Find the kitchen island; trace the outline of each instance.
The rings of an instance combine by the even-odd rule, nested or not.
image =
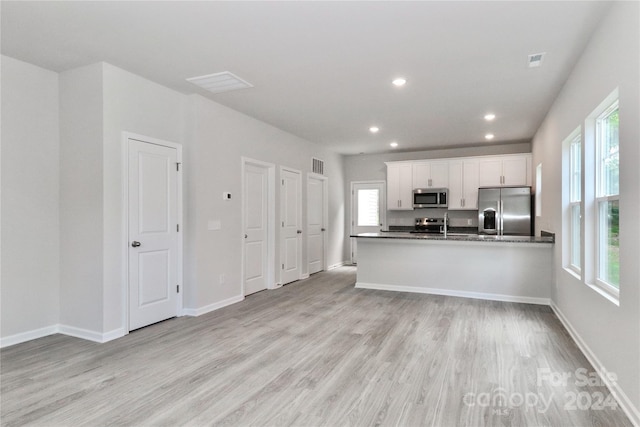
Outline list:
[[[418,234],[403,232],[381,232],[352,235],[357,239],[358,251],[358,266],[356,287],[360,288],[457,296],[484,299],[549,305],[552,279],[552,259],[553,237],[460,235]]]

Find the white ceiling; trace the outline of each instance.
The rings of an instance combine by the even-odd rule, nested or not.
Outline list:
[[[609,6],[609,2],[554,1],[510,2],[477,1],[467,2],[98,2],[2,2],[1,19],[2,53],[58,72],[102,60],[184,93],[199,93],[215,101],[344,154],[390,151],[389,142],[397,139],[400,151],[482,144],[487,131],[496,134],[493,143],[528,140],[533,136],[593,31]],[[213,95],[186,82],[186,78],[228,70],[253,84],[253,88]],[[527,55],[547,52],[541,68],[527,68]],[[392,77],[405,76],[409,83],[401,89],[391,86]],[[498,116],[493,123],[484,122],[483,115],[490,110]],[[375,123],[381,131],[373,136],[367,129]]]

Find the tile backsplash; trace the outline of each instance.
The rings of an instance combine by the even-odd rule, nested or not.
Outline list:
[[[413,226],[415,223],[415,218],[424,217],[431,217],[442,218],[447,210],[440,208],[435,208],[433,209],[420,209],[408,211],[387,211],[387,226]],[[457,211],[451,210],[449,212],[450,226],[455,227],[477,227],[478,223],[478,211]]]

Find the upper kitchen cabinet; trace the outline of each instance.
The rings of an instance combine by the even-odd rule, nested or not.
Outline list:
[[[386,163],[387,169],[387,210],[413,210],[412,195],[413,188],[412,163]]]
[[[423,162],[413,162],[413,188],[447,188],[449,185],[449,161],[431,161]]]
[[[452,210],[476,210],[478,201],[479,173],[479,161],[476,159],[464,159],[462,160],[453,160],[449,162],[449,189],[448,208]]]
[[[479,162],[479,187],[490,187],[527,185],[531,185],[531,155],[504,155],[506,156],[486,157],[481,158]]]

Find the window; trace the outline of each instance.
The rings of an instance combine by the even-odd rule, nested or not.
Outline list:
[[[357,226],[381,226],[380,219],[379,203],[380,197],[378,189],[357,189]]]
[[[616,292],[619,288],[619,149],[619,127],[618,102],[616,101],[597,117],[595,130],[596,168],[596,195],[595,199],[596,237],[596,283],[605,288],[613,288]]]
[[[619,304],[620,274],[619,231],[620,198],[619,183],[620,170],[619,115],[618,90],[616,89],[584,120],[584,127],[579,127],[563,141],[563,177],[562,198],[564,211],[563,220],[563,264],[566,270],[606,298],[615,304]]]
[[[582,169],[581,165],[582,159],[582,139],[581,130],[579,127],[569,138],[569,267],[579,274],[581,269],[581,240],[582,216],[581,212],[582,208]]]

